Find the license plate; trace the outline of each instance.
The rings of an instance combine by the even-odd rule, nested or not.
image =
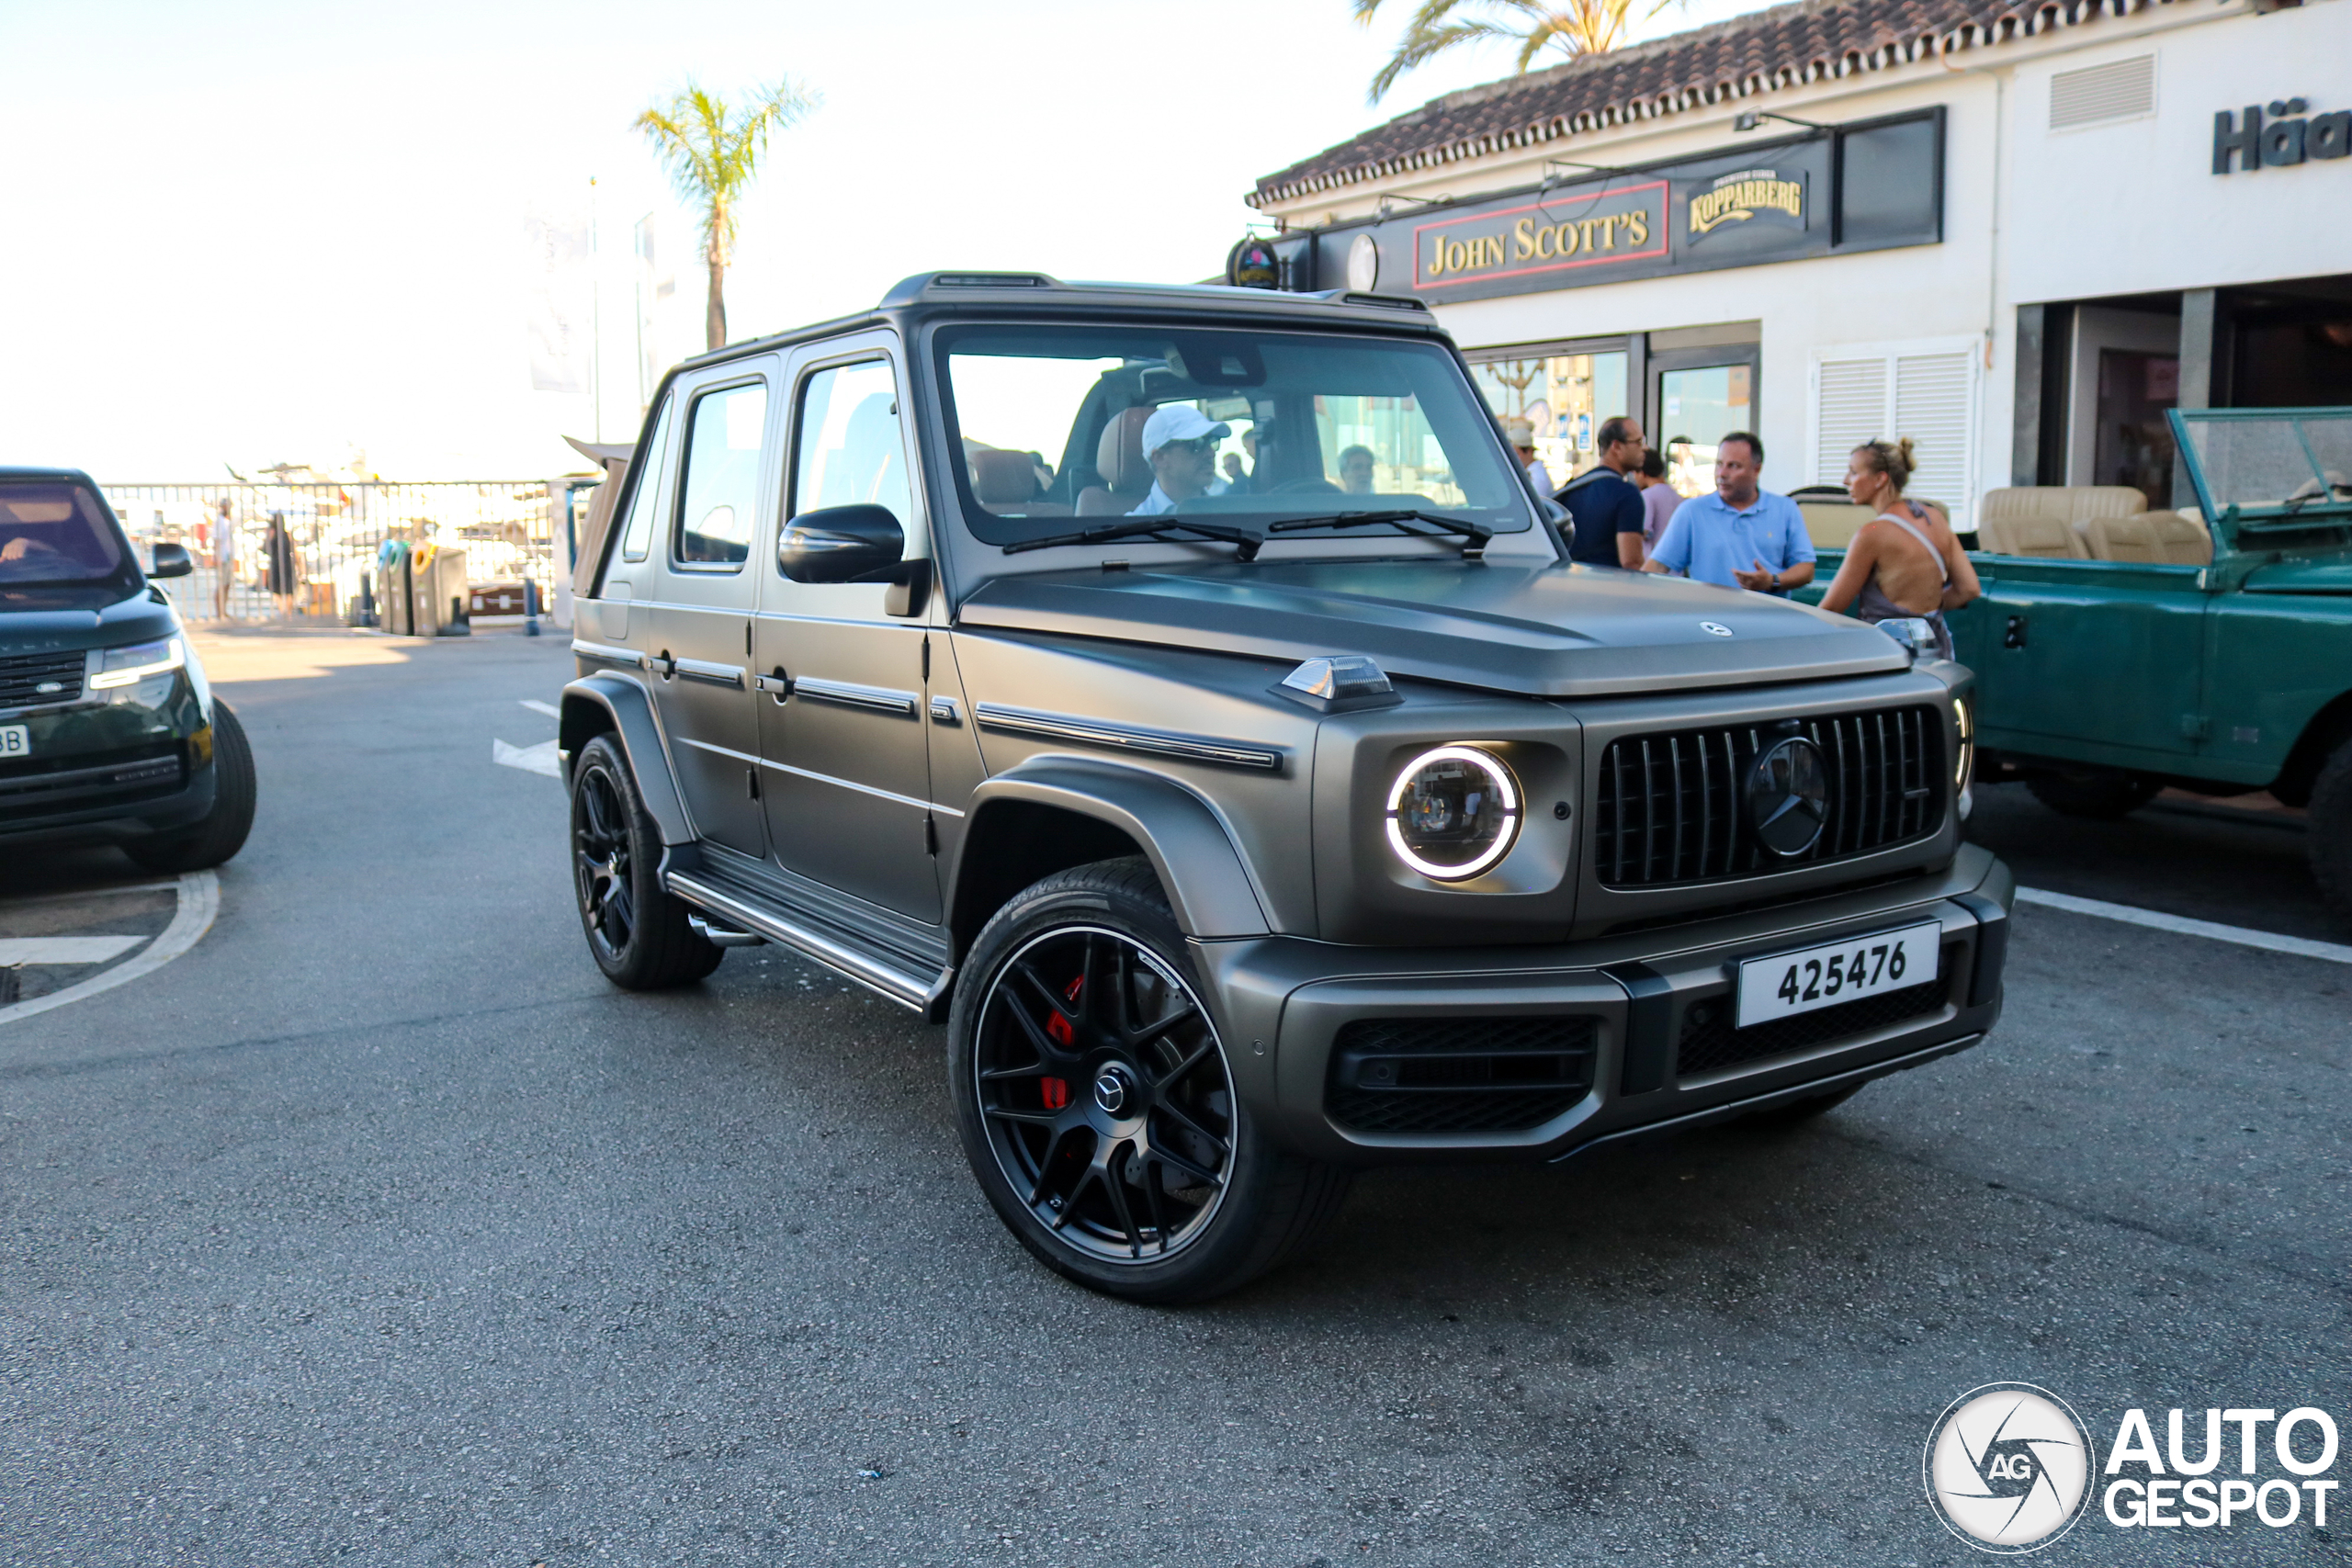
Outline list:
[[[1941,926],[1932,922],[1892,931],[1881,932],[1767,958],[1749,960],[1740,964],[1736,1022],[1740,1028],[1917,985],[1936,977]]]
[[[29,755],[28,726],[19,725],[0,726],[0,760]]]

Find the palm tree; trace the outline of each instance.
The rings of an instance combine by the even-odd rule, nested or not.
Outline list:
[[[679,195],[699,209],[709,286],[707,311],[707,347],[716,350],[727,342],[723,276],[731,259],[736,230],[735,206],[757,170],[771,131],[791,125],[820,104],[819,96],[788,76],[769,86],[753,89],[738,111],[691,80],[665,104],[644,110],[632,126],[645,134],[668,169]]]
[[[1367,99],[1376,104],[1407,72],[1457,46],[1494,41],[1516,42],[1515,72],[1525,74],[1546,49],[1555,49],[1570,58],[1609,51],[1624,44],[1631,30],[1679,0],[1421,0],[1392,57],[1374,77]],[[1355,20],[1369,26],[1384,0],[1351,0]],[[1459,17],[1473,6],[1490,15]]]

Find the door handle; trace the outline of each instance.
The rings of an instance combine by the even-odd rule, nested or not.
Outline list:
[[[648,668],[665,681],[673,677],[677,667],[675,660],[665,649],[648,660]]]
[[[772,694],[780,706],[790,694],[791,682],[782,667],[777,667],[772,675],[754,675],[753,680],[754,691]]]

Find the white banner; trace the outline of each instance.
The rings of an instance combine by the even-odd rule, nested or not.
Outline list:
[[[591,227],[585,215],[554,216],[535,209],[525,220],[527,255],[526,306],[527,347],[532,385],[536,390],[584,395],[592,391],[594,288]]]

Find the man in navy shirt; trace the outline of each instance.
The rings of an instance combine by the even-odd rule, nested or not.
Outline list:
[[[1715,492],[1689,500],[1677,509],[1651,555],[1646,570],[1686,574],[1692,579],[1781,596],[1814,581],[1816,556],[1798,506],[1787,497],[1760,491],[1758,480],[1763,457],[1761,441],[1748,432],[1724,434],[1717,448]]]
[[[1639,489],[1624,476],[1639,470],[1645,452],[1645,437],[1636,422],[1623,414],[1604,420],[1597,434],[1600,466],[1575,479],[1555,498],[1568,509],[1575,523],[1569,554],[1573,559],[1589,564],[1639,570],[1643,566],[1645,510]]]

